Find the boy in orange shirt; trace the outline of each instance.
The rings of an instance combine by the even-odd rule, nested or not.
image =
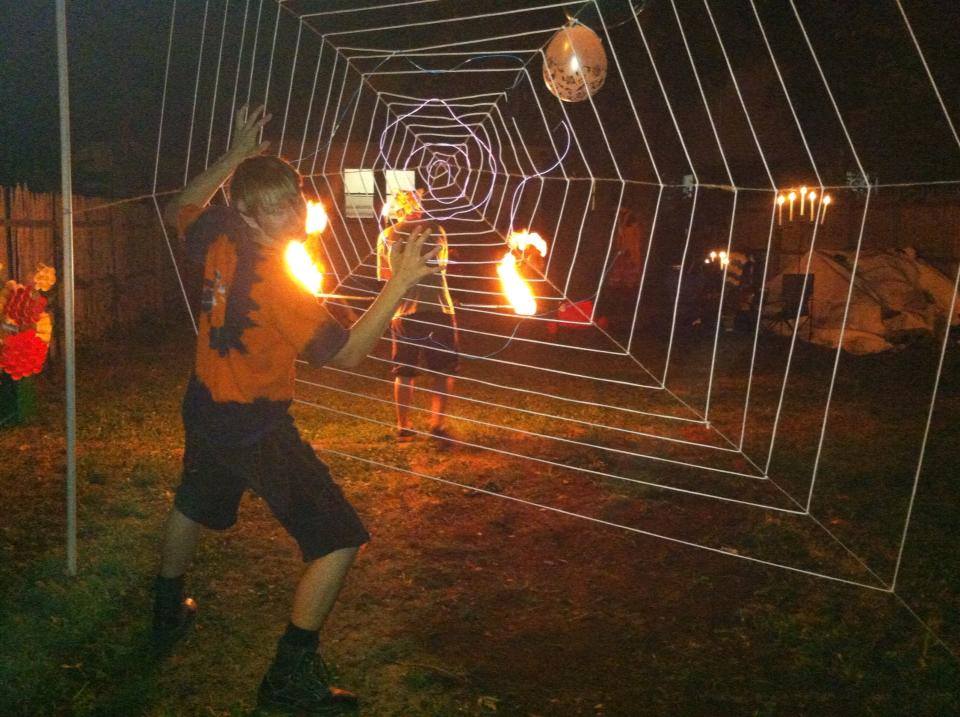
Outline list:
[[[428,264],[438,253],[422,249],[430,229],[418,231],[393,250],[394,275],[367,311],[349,330],[340,325],[317,299],[298,285],[285,269],[282,254],[288,240],[303,237],[306,207],[296,169],[277,158],[260,156],[267,146],[256,139],[270,116],[239,110],[232,146],[224,156],[186,186],[165,210],[165,221],[176,225],[191,258],[204,265],[203,292],[199,314],[195,369],[183,400],[185,443],[183,474],[166,527],[155,597],[154,630],[158,643],[169,646],[190,622],[197,608],[193,599],[184,597],[183,577],[194,554],[201,527],[222,531],[235,523],[238,503],[247,487],[255,490],[299,545],[306,567],[297,587],[287,631],[279,641],[276,658],[261,683],[257,701],[264,707],[328,713],[357,706],[354,694],[330,686],[318,649],[318,632],[333,605],[359,548],[370,536],[324,464],[300,436],[288,411],[293,397],[296,359],[299,355],[314,365],[357,366],[383,333],[407,290],[437,270]],[[205,206],[229,177],[230,206]]]

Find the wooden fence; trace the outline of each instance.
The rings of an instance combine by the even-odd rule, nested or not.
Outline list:
[[[75,321],[77,341],[101,338],[113,331],[128,327],[148,316],[158,316],[174,310],[179,294],[169,254],[152,200],[114,204],[99,198],[74,196]],[[0,188],[0,261],[7,277],[23,279],[41,263],[56,266],[59,278],[62,274],[62,242],[61,197],[56,194],[37,194],[18,186],[14,188]],[[61,282],[50,294],[56,314],[62,311]],[[62,318],[56,324],[58,332],[62,329]]]

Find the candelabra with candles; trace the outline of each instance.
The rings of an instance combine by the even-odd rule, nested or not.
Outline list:
[[[820,200],[819,222],[822,226],[825,220],[827,210],[833,201],[831,195],[827,194],[818,195],[817,191],[804,185],[796,189],[789,189],[777,193],[775,200],[778,218],[778,225],[783,225],[783,206],[788,203],[788,222],[794,222],[794,206],[798,198],[800,203],[799,216],[801,220],[808,214],[810,223],[817,221],[817,201]]]

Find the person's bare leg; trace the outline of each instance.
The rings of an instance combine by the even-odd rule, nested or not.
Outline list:
[[[414,377],[396,376],[394,384],[394,394],[396,406],[397,420],[398,429],[403,429],[410,428],[411,424],[409,414],[414,398]]]
[[[155,645],[167,648],[183,635],[185,630],[192,622],[197,610],[196,601],[184,595],[184,575],[190,566],[196,550],[201,526],[173,507],[166,523],[159,570],[154,585],[153,625]]]
[[[316,631],[320,629],[328,616],[345,581],[345,577],[357,554],[359,548],[345,548],[329,554],[310,563],[301,577],[295,592],[291,616],[291,623],[304,630]]]
[[[354,707],[357,702],[356,694],[329,685],[329,676],[320,656],[318,633],[329,615],[343,585],[346,575],[358,552],[358,548],[344,548],[328,554],[311,562],[306,568],[296,588],[289,624],[285,633],[279,640],[276,657],[264,677],[258,692],[258,705],[269,707],[279,707],[296,713],[317,711],[327,715],[334,707]]]
[[[448,396],[453,393],[454,387],[454,378],[451,376],[446,376],[438,374],[432,374],[433,391],[431,405],[431,430],[443,428],[446,416],[445,415]]]
[[[181,576],[187,571],[194,556],[201,528],[199,524],[182,514],[175,506],[171,511],[166,523],[164,540],[161,551],[161,562],[159,575],[164,578],[176,578]]]

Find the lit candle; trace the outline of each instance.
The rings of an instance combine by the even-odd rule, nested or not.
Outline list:
[[[807,187],[803,185],[800,189],[800,217],[804,216],[805,206],[805,201],[807,194]]]
[[[782,220],[783,206],[786,200],[783,194],[778,194],[776,202],[778,206],[778,225],[782,225]]]
[[[823,195],[821,202],[821,216],[820,223],[823,224],[828,206],[832,203],[832,199],[830,195]]]
[[[810,220],[811,222],[815,221],[815,201],[817,197],[817,193],[811,190],[807,196],[810,204]]]
[[[787,197],[790,204],[789,209],[789,213],[788,218],[792,223],[793,217],[793,211],[794,203],[797,197],[796,192],[791,190]]]

